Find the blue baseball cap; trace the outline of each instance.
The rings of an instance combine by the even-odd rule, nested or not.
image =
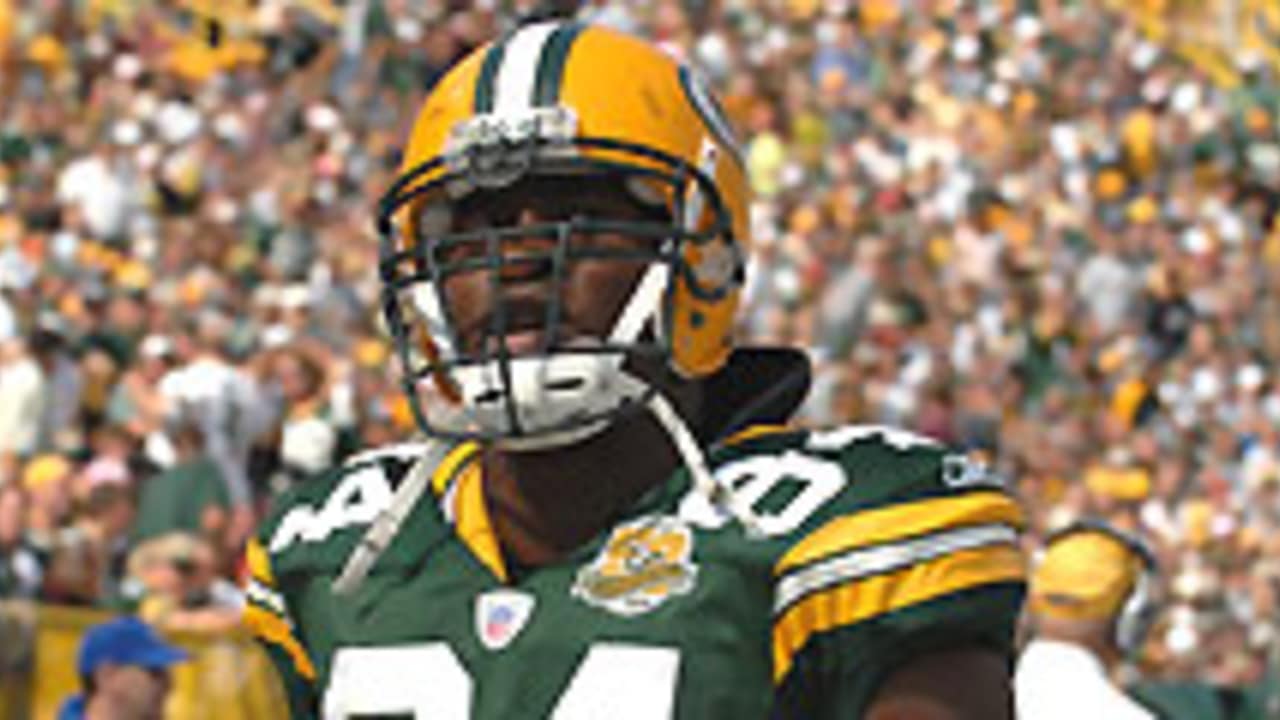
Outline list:
[[[104,664],[134,666],[152,669],[165,668],[188,659],[188,653],[166,642],[148,625],[136,617],[126,616],[99,624],[89,629],[82,642],[78,659],[78,671],[83,676],[92,675],[94,671]]]

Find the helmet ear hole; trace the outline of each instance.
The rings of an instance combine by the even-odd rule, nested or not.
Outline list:
[[[586,381],[579,377],[571,377],[566,379],[549,381],[546,385],[547,389],[555,391],[564,391],[577,390],[585,386]]]
[[[718,237],[716,240],[700,245],[689,245],[685,258],[699,286],[698,292],[705,294],[718,295],[723,293],[741,279],[742,269],[742,259],[740,253],[735,252],[736,247]]]

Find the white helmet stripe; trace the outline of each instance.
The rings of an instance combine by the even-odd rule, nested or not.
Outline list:
[[[522,113],[531,107],[536,74],[543,48],[552,34],[560,25],[554,22],[541,22],[521,28],[507,43],[496,78],[495,102],[493,112],[496,116],[509,113]]]

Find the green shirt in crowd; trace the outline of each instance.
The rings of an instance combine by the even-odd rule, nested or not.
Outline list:
[[[140,494],[134,528],[134,541],[139,542],[175,531],[199,533],[201,529],[201,517],[208,507],[228,508],[230,504],[229,494],[216,464],[209,457],[201,456],[178,464],[144,483]]]

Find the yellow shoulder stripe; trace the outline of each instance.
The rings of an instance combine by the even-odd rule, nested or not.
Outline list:
[[[309,681],[315,681],[316,671],[306,651],[293,632],[288,622],[281,617],[251,603],[246,603],[242,618],[243,624],[262,640],[278,646],[285,650],[292,660],[298,674]]]
[[[246,546],[245,557],[248,572],[252,578],[265,585],[274,587],[275,582],[271,568],[269,554],[257,538],[251,538]]]
[[[472,442],[464,442],[449,451],[434,473],[431,482],[432,490],[437,497],[444,496],[451,482],[457,476],[459,468],[479,451],[479,446]]]
[[[794,432],[796,428],[783,424],[758,424],[748,426],[738,431],[724,440],[721,444],[726,447],[764,436]]]
[[[839,517],[816,530],[788,550],[773,568],[776,576],[788,570],[834,554],[965,525],[1003,523],[1021,529],[1024,524],[1023,512],[1017,503],[1003,493],[992,491],[929,499],[877,508]]]
[[[954,552],[931,561],[910,566],[898,571],[870,577],[811,594],[784,611],[773,626],[773,675],[775,683],[781,682],[790,669],[795,655],[812,636],[839,627],[849,625],[951,593],[987,584],[1023,580],[1025,572],[1022,555],[1013,545],[995,545]]]
[[[503,582],[507,582],[507,575],[498,540],[489,518],[484,498],[481,466],[477,463],[465,468],[457,481],[456,501],[456,533],[478,560]]]
[[[439,466],[432,478],[432,489],[437,497],[444,497],[452,488],[451,509],[456,533],[476,558],[503,582],[507,582],[507,574],[497,538],[490,521],[484,499],[481,463],[472,461],[478,459],[480,446],[472,442],[465,442],[451,450]]]

